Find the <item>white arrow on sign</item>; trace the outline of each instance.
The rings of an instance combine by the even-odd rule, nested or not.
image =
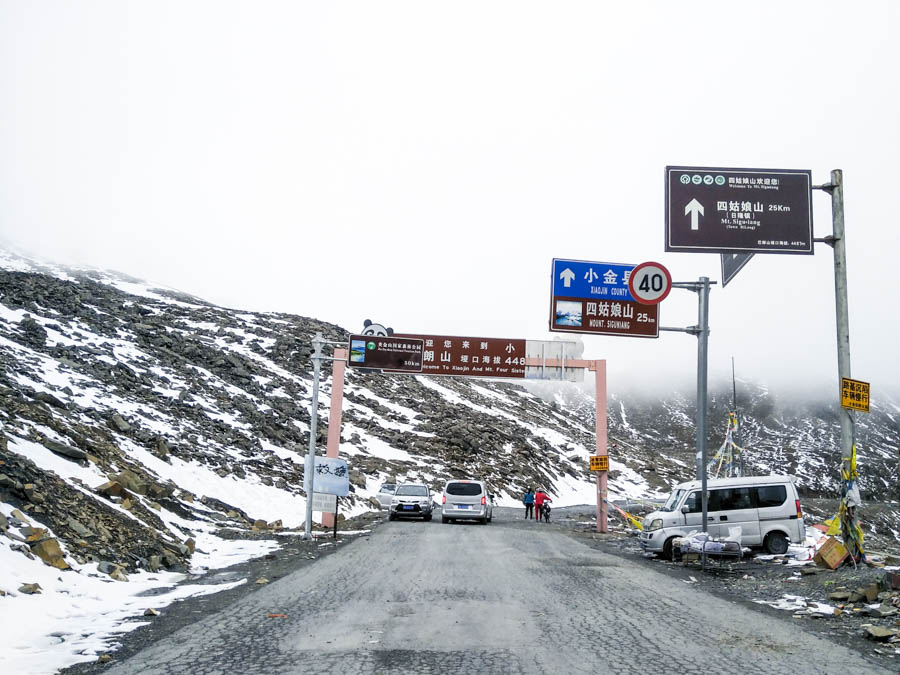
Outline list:
[[[564,283],[564,287],[569,288],[573,279],[575,278],[575,273],[571,269],[567,268],[560,273],[560,277]]]
[[[704,207],[694,197],[685,207],[684,215],[691,214],[691,230],[699,230],[698,215],[704,215]]]

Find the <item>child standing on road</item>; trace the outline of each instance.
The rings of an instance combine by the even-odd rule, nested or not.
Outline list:
[[[535,493],[532,488],[528,488],[524,496],[523,501],[526,510],[525,519],[533,518],[534,514]]]

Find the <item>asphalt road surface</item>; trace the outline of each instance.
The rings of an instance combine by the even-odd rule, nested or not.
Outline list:
[[[796,627],[788,612],[783,619],[714,596],[694,585],[591,548],[553,526],[520,520],[521,512],[501,508],[489,525],[409,521],[390,522],[316,563],[262,587],[222,611],[177,632],[109,669],[113,673],[212,675],[242,673],[630,673],[671,672],[704,674],[716,672],[816,674],[857,672],[884,673],[857,654]],[[268,613],[283,614],[288,618],[267,618]]]

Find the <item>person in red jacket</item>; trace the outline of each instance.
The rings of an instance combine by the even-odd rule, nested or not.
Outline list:
[[[552,500],[546,493],[543,488],[539,488],[535,495],[534,501],[535,505],[535,511],[537,516],[537,520],[540,521],[542,513],[542,508],[545,502],[552,502]]]

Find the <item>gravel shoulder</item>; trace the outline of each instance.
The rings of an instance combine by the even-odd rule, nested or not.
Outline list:
[[[884,644],[865,639],[865,626],[872,625],[900,629],[900,613],[884,618],[872,617],[866,608],[882,601],[850,603],[828,597],[834,592],[850,592],[877,582],[885,574],[885,570],[867,565],[846,565],[836,570],[823,569],[814,565],[800,566],[791,563],[790,557],[772,556],[752,556],[738,563],[713,564],[705,571],[693,563],[670,562],[642,553],[637,537],[621,531],[601,535],[593,531],[593,509],[587,506],[556,510],[556,524],[589,546],[675,578],[704,592],[778,619],[790,619],[798,629],[817,635],[851,650],[884,667],[900,670],[900,643]],[[755,601],[776,602],[786,596],[798,596],[812,603],[828,604],[842,611],[835,615],[778,609]],[[890,552],[896,551],[887,539],[878,542]],[[885,602],[900,603],[896,590]]]

